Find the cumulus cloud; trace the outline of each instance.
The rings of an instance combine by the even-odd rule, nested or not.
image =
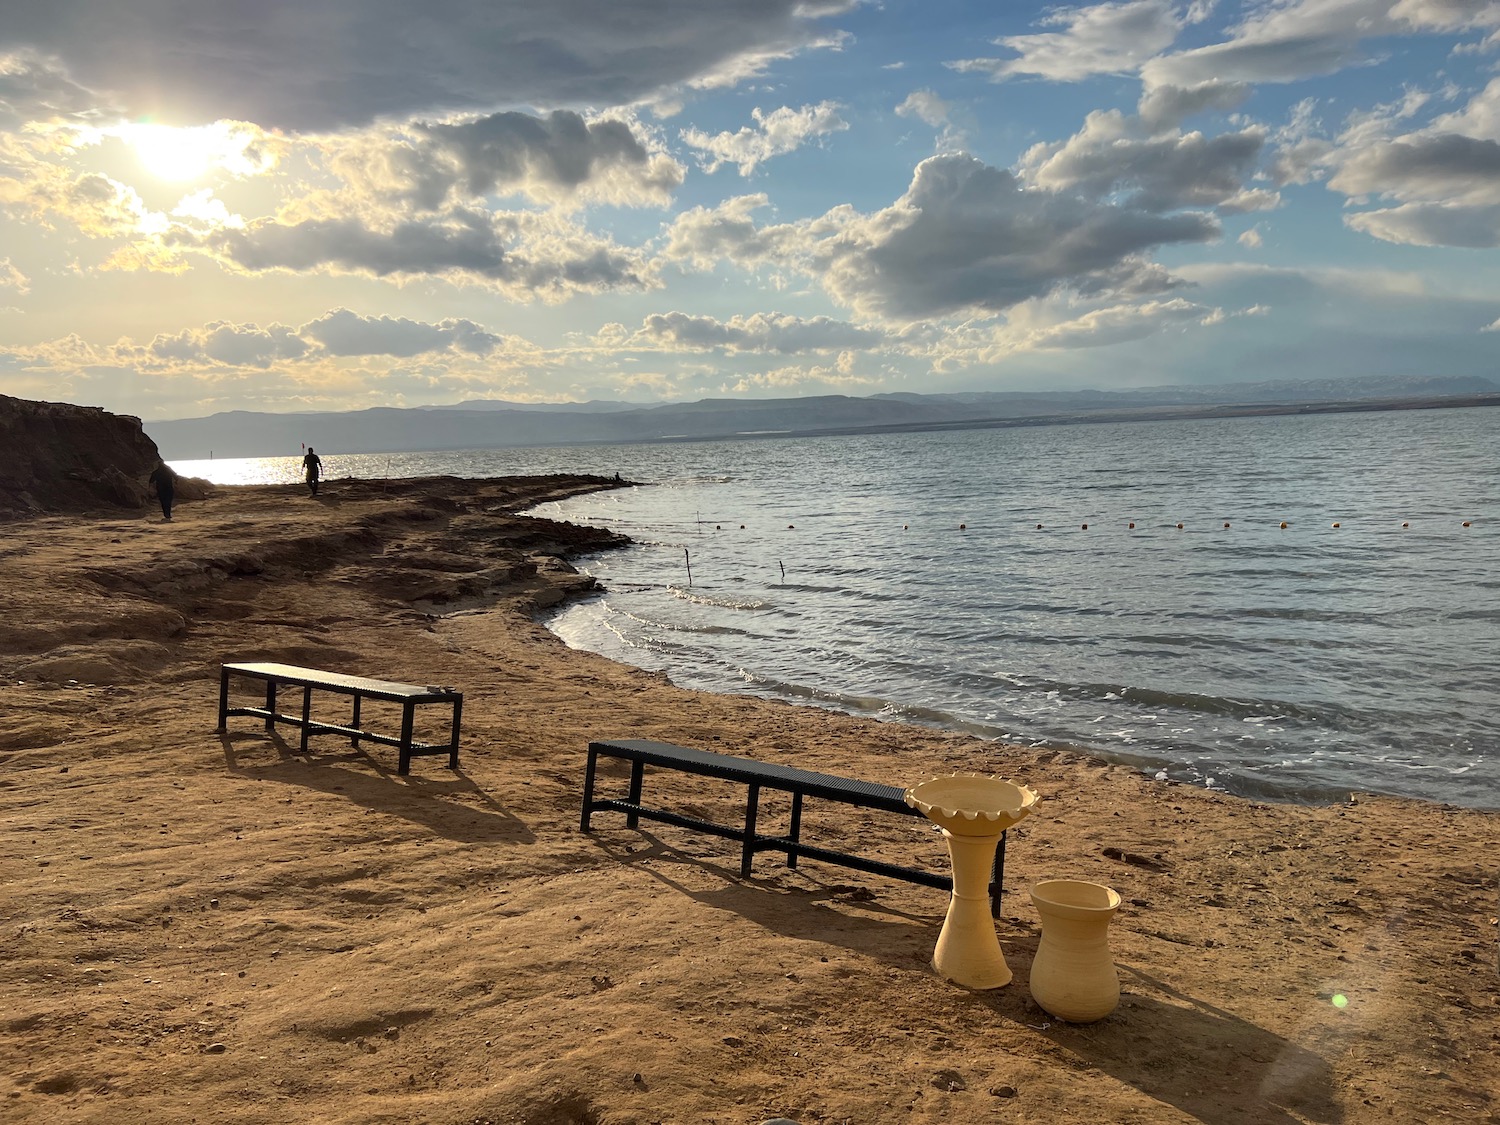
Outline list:
[[[1041,24],[1062,28],[1058,31],[1000,38],[993,42],[1018,53],[1014,59],[979,58],[957,61],[947,64],[959,72],[986,74],[995,81],[1028,74],[1056,81],[1078,81],[1091,75],[1129,73],[1172,43],[1186,20],[1169,0],[1128,0],[1085,7],[1056,9]]]
[[[405,219],[386,226],[369,225],[357,218],[310,219],[298,222],[256,221],[241,229],[223,229],[203,236],[174,231],[169,240],[177,246],[207,251],[248,273],[271,271],[345,273],[403,280],[425,277],[443,278],[457,284],[485,284],[519,300],[562,300],[576,293],[645,288],[653,284],[649,262],[641,252],[612,243],[547,215],[527,213],[490,214],[471,211],[456,211],[427,220]]]
[[[884,340],[884,332],[820,316],[808,319],[777,312],[732,317],[727,321],[675,311],[646,317],[635,339],[665,345],[698,350],[722,349],[732,352],[763,352],[787,354],[832,351],[875,346]]]
[[[755,213],[770,206],[769,197],[763,192],[729,199],[714,208],[694,207],[678,215],[670,225],[663,257],[702,270],[711,269],[719,260],[730,260],[752,268],[764,264],[793,260],[801,234],[797,228],[789,225],[756,226]]]
[[[765,114],[758,106],[752,112],[755,127],[746,126],[733,133],[723,132],[712,135],[697,129],[682,130],[680,136],[684,143],[704,154],[703,167],[710,174],[725,164],[737,165],[741,176],[750,176],[762,162],[795,151],[812,139],[848,129],[849,125],[838,116],[839,104],[826,100],[817,105],[805,105],[797,109],[782,107]]]
[[[335,356],[358,356],[381,355],[409,357],[450,348],[476,356],[488,355],[503,343],[503,338],[487,332],[471,320],[452,318],[433,324],[402,317],[366,317],[340,307],[302,326],[298,335],[317,343],[328,353]]]
[[[374,129],[340,147],[333,164],[349,181],[378,196],[401,200],[423,210],[434,211],[453,203],[464,204],[485,196],[521,194],[541,203],[594,200],[618,204],[665,204],[684,178],[684,168],[653,143],[634,122],[617,118],[591,120],[573,111],[559,110],[543,115],[507,111],[471,120],[415,124],[394,134]]]
[[[936,147],[938,151],[947,152],[961,149],[965,143],[963,132],[951,121],[951,105],[929,89],[915,90],[895,108],[895,114],[904,117],[914,117],[928,125],[940,129]]]
[[[1140,119],[1114,111],[1097,111],[1089,114],[1081,131],[1063,142],[1038,144],[1023,155],[1018,165],[1026,183],[1055,192],[1078,192],[1096,200],[1111,197],[1144,211],[1157,212],[1187,207],[1215,207],[1228,211],[1261,210],[1276,203],[1274,194],[1249,190],[1244,185],[1255,169],[1268,135],[1262,127],[1252,127],[1207,138],[1203,133],[1155,133],[1144,127]]]
[[[551,0],[547,3],[474,3],[470,0],[325,0],[316,4],[276,0],[247,8],[240,0],[54,0],[10,7],[0,25],[0,50],[59,59],[71,83],[116,95],[127,115],[189,125],[228,117],[292,131],[328,131],[389,118],[541,105],[552,107],[631,104],[677,84],[730,82],[757,71],[769,61],[832,41],[824,20],[848,10],[854,0],[767,0],[738,4],[705,4],[697,0],[645,0],[625,6],[611,0]]]
[[[1400,131],[1428,100],[1416,90],[1394,104],[1352,116],[1334,140],[1301,142],[1302,149],[1311,155],[1309,173],[1324,176],[1330,188],[1347,196],[1354,207],[1378,202],[1391,205],[1347,213],[1346,226],[1390,243],[1491,249],[1500,243],[1500,138],[1495,137],[1500,118],[1500,82],[1492,81],[1459,111],[1438,116],[1425,127]]]
[[[1025,189],[1015,175],[965,155],[942,155],[921,162],[907,192],[890,207],[867,215],[845,205],[813,221],[756,228],[752,219],[756,197],[741,198],[715,211],[696,210],[672,226],[667,254],[701,267],[721,256],[751,265],[773,263],[815,275],[834,300],[867,316],[905,322],[927,317],[999,312],[1032,298],[1066,288],[1087,296],[1140,295],[1168,290],[1177,284],[1167,272],[1144,256],[1148,250],[1167,243],[1208,241],[1218,236],[1219,226],[1211,215],[1195,212],[1166,215],[1064,193]]]
[[[146,350],[154,360],[205,363],[234,367],[268,368],[278,361],[300,359],[307,351],[307,344],[289,327],[277,325],[266,328],[217,321],[202,328],[156,336]]]
[[[1211,110],[1229,111],[1235,109],[1249,96],[1252,88],[1242,83],[1210,81],[1186,88],[1171,86],[1158,86],[1146,88],[1137,109],[1141,120],[1154,130],[1176,127],[1189,116]]]

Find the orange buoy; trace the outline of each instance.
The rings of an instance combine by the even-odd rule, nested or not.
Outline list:
[[[1175,527],[1180,530],[1184,528],[1184,527],[1183,523],[1178,522]]]
[[[1288,527],[1288,523],[1283,520],[1280,524],[1280,529],[1285,529]]]
[[[1334,529],[1338,528],[1342,525],[1338,522],[1335,522],[1331,524]]]
[[[1471,527],[1471,521],[1465,520],[1462,525],[1465,529]]]

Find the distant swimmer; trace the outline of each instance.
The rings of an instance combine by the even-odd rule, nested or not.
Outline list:
[[[321,474],[321,460],[315,452],[314,448],[308,447],[303,462],[306,482],[310,490],[310,495],[314,497],[317,495]]]

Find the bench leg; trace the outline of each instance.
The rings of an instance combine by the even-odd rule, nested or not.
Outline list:
[[[750,876],[756,838],[756,834],[760,785],[755,783],[750,783],[748,789],[742,847],[741,876],[746,878]]]
[[[803,794],[800,790],[793,794],[789,839],[793,843],[800,842],[800,825],[802,809]],[[787,852],[787,867],[793,869],[797,867],[798,856],[794,849]]]
[[[265,700],[265,708],[268,714],[265,720],[265,729],[269,732],[274,730],[276,709],[277,685],[275,679],[268,679],[266,683]]]
[[[991,912],[993,918],[998,919],[1001,915],[1001,902],[1003,891],[1003,882],[1006,840],[1006,833],[1003,831],[997,848],[992,870],[991,899]]]
[[[591,813],[593,809],[593,795],[596,777],[597,761],[597,751],[591,746],[588,753],[584,782],[582,806],[580,820],[580,830],[586,833],[591,830]]]
[[[462,696],[454,701],[451,730],[450,751],[448,768],[455,771],[458,767],[459,742],[461,719],[463,703]]]
[[[631,773],[628,796],[629,803],[633,805],[639,805],[641,800],[643,780],[643,769],[644,763],[638,759],[633,759],[631,765]],[[639,816],[634,811],[627,813],[627,828],[636,829],[639,823]]]
[[[353,696],[351,726],[357,733],[360,729],[362,696],[356,692]],[[356,733],[351,736],[351,744],[357,749],[360,745],[360,734]]]
[[[309,748],[308,744],[310,732],[310,718],[312,691],[312,686],[304,686],[301,715],[301,727],[300,752],[307,755]]]
[[[229,673],[227,669],[221,667],[221,675],[217,731],[221,733],[227,731],[227,720],[229,689]]]
[[[408,775],[410,768],[414,719],[415,703],[408,701],[403,704],[403,714],[399,748],[398,775]]]

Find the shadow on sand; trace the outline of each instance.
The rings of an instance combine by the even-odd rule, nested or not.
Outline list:
[[[1123,990],[1120,1008],[1095,1024],[1073,1025],[1054,1019],[1033,1002],[1026,987],[1037,942],[1032,939],[1005,948],[1015,979],[1009,987],[989,993],[973,993],[974,1001],[1026,1024],[1076,1058],[1080,1065],[1106,1073],[1152,1098],[1214,1125],[1292,1125],[1306,1121],[1338,1125],[1344,1117],[1326,1061],[1320,1056],[1234,1014],[1183,993],[1130,965],[1116,964]],[[1218,1075],[1220,1080],[1205,1082],[1204,1075]]]
[[[915,915],[878,903],[867,888],[820,880],[821,870],[798,867],[794,877],[820,884],[811,888],[787,888],[782,881],[789,869],[775,866],[771,856],[760,857],[764,868],[747,880],[739,876],[737,859],[721,864],[692,855],[664,843],[650,832],[637,830],[631,844],[596,839],[601,851],[622,864],[635,866],[679,894],[717,910],[730,911],[765,929],[784,936],[827,942],[904,969],[930,961],[941,914],[935,919]],[[723,884],[712,890],[695,889],[642,861],[663,860],[693,868]],[[854,910],[829,908],[830,901]],[[941,896],[940,905],[946,908],[946,896]]]
[[[427,827],[435,834],[461,842],[476,843],[492,842],[533,843],[536,837],[529,827],[488,795],[460,769],[451,771],[444,766],[434,768],[435,777],[413,773],[401,778],[363,750],[353,749],[340,753],[301,754],[278,734],[257,733],[242,735],[219,734],[228,770],[243,777],[281,783],[338,795],[357,805],[398,816]],[[242,764],[236,742],[274,747],[280,759],[269,763]]]

